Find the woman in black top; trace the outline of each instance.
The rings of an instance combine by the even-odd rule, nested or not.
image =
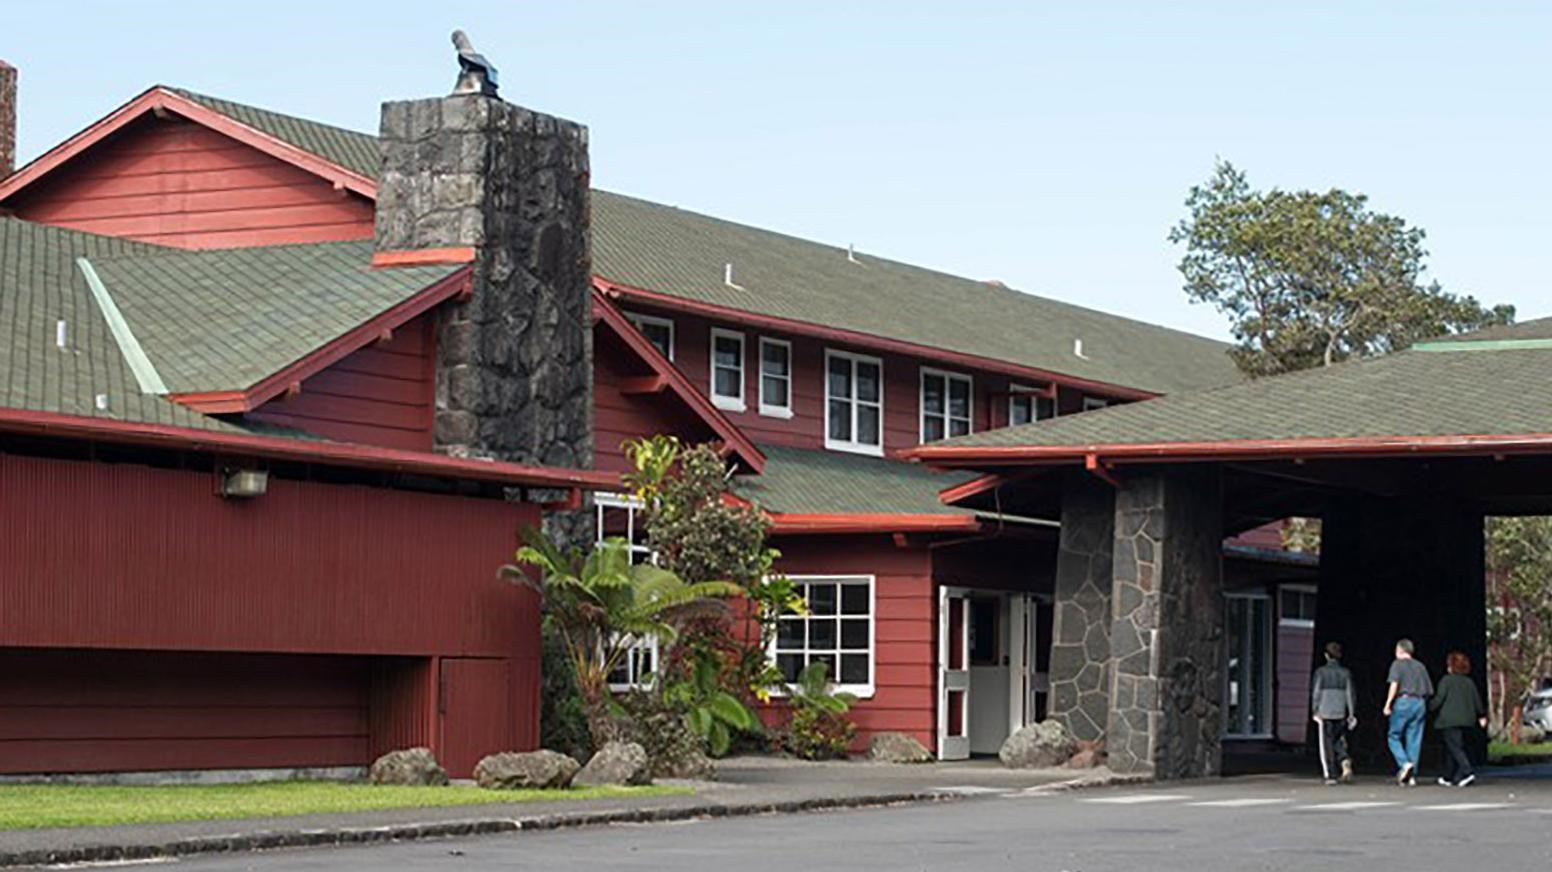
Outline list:
[[[1447,660],[1448,674],[1440,680],[1429,707],[1435,714],[1434,725],[1439,731],[1446,747],[1445,775],[1439,779],[1439,785],[1462,787],[1470,785],[1476,778],[1465,746],[1467,731],[1476,727],[1486,728],[1485,706],[1475,683],[1469,676],[1471,665],[1469,657],[1460,651],[1449,653]]]

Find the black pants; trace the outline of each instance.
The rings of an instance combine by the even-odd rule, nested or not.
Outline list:
[[[1324,779],[1335,779],[1341,774],[1343,762],[1349,759],[1347,743],[1347,724],[1345,719],[1321,719],[1319,726],[1319,751]]]
[[[1469,755],[1466,749],[1468,727],[1449,727],[1439,729],[1446,751],[1444,763],[1445,767],[1444,778],[1453,783],[1457,783],[1474,772]]]

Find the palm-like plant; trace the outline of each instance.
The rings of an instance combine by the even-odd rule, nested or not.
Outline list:
[[[675,574],[650,564],[632,564],[627,542],[611,537],[588,552],[576,547],[561,548],[533,529],[523,531],[523,544],[516,553],[516,564],[500,567],[500,577],[539,592],[545,612],[559,633],[572,664],[595,744],[601,744],[614,736],[608,679],[638,641],[653,637],[667,643],[677,636],[676,624],[700,609],[723,607],[716,599],[738,594],[741,590],[735,583],[716,581],[689,584]],[[538,578],[523,569],[524,565],[538,569]]]

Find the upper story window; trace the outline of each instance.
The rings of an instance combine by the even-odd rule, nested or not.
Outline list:
[[[792,418],[792,347],[790,342],[764,337],[759,339],[759,414],[784,418]]]
[[[1053,398],[1034,388],[1018,385],[1012,385],[1008,401],[1008,424],[1012,426],[1030,423],[1034,421],[1047,419],[1055,416],[1055,406]]]
[[[741,413],[746,410],[744,369],[745,351],[745,338],[743,334],[718,328],[711,328],[710,385],[713,402],[720,408]]]
[[[826,350],[826,381],[825,446],[831,449],[878,455],[883,455],[883,367],[880,359],[836,350]]]
[[[970,377],[923,367],[921,371],[920,409],[921,413],[920,438],[925,443],[949,437],[965,435],[971,432],[973,384]]]
[[[674,360],[675,333],[674,322],[666,318],[636,313],[626,313],[627,317],[658,351],[670,361]]]
[[[1089,396],[1084,396],[1082,403],[1082,411],[1089,411],[1106,408],[1110,405],[1110,401],[1107,399]]]

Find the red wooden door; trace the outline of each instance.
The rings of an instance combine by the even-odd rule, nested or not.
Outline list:
[[[441,719],[441,762],[453,778],[469,778],[478,760],[488,754],[516,749],[516,733],[512,702],[513,686],[510,661],[505,659],[463,658],[446,658],[441,660],[441,675],[439,708]]]

